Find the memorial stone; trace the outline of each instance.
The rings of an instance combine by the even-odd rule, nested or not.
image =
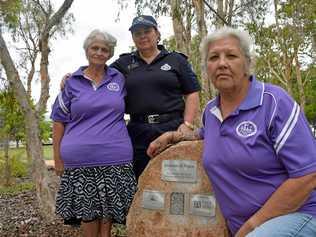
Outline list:
[[[182,142],[169,148],[165,151],[150,161],[150,162],[139,179],[138,190],[136,193],[127,218],[127,228],[129,237],[227,237],[228,235],[224,220],[218,206],[210,183],[202,166],[202,141],[195,141],[193,142]]]

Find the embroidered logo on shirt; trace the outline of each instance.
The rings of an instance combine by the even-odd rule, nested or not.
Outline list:
[[[247,137],[252,136],[257,133],[257,128],[256,124],[255,124],[251,121],[243,121],[245,122],[241,122],[236,128],[236,131],[239,136],[242,137]]]
[[[120,90],[120,88],[119,84],[115,82],[112,82],[107,85],[107,89],[111,91],[116,91],[116,92]]]
[[[168,71],[172,68],[171,67],[170,65],[166,63],[166,65],[165,63],[162,67],[161,65],[161,70]]]

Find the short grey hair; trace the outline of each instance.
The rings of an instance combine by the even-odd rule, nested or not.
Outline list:
[[[105,31],[102,31],[98,29],[95,29],[90,33],[84,41],[83,47],[85,51],[86,55],[89,47],[94,41],[99,40],[104,41],[105,44],[109,47],[110,51],[110,59],[114,54],[114,50],[117,41],[115,37]]]
[[[250,70],[252,66],[253,60],[254,58],[251,52],[252,41],[250,36],[248,32],[243,30],[240,30],[225,26],[216,30],[212,33],[211,33],[202,40],[200,46],[200,52],[202,56],[204,71],[207,67],[207,61],[209,45],[215,41],[229,37],[233,37],[237,39],[239,42],[241,51],[242,51],[246,58],[249,64],[249,68],[247,73],[251,74],[250,73]]]

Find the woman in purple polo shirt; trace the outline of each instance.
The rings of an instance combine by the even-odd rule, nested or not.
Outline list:
[[[208,76],[219,92],[218,96],[207,104],[202,117],[203,127],[193,132],[167,132],[151,143],[147,152],[152,158],[166,148],[167,144],[185,140],[204,139],[203,164],[214,189],[215,195],[232,235],[236,237],[283,237],[287,236],[306,237],[316,236],[316,141],[312,134],[306,119],[298,104],[280,87],[258,81],[250,72],[251,59],[250,54],[250,38],[247,32],[226,27],[218,30],[206,37],[201,45],[201,52],[204,58]]]
[[[81,67],[75,72],[70,77],[65,83],[65,88],[58,96],[53,106],[51,117],[53,121],[53,141],[55,168],[57,175],[61,176],[61,182],[56,201],[56,213],[64,219],[65,224],[77,225],[81,223],[83,227],[84,236],[110,236],[112,222],[123,223],[136,190],[136,181],[132,167],[133,150],[124,119],[125,104],[124,99],[126,95],[123,75],[115,69],[107,67],[106,62],[113,56],[116,39],[108,33],[94,30],[89,35],[84,42],[84,48],[89,65]]]

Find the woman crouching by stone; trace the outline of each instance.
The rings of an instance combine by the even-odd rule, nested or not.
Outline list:
[[[60,186],[56,200],[56,213],[63,218],[65,224],[74,225],[82,224],[84,236],[107,237],[111,236],[111,223],[125,223],[126,216],[136,189],[136,181],[132,167],[133,150],[124,119],[125,104],[124,99],[126,94],[123,74],[113,68],[109,68],[105,63],[113,56],[116,39],[108,33],[97,30],[93,30],[88,36],[83,45],[88,62],[88,66],[83,66],[73,73],[65,83],[64,89],[56,98],[51,115],[53,121],[53,143],[55,167],[57,175],[61,176]]]
[[[168,132],[162,135],[150,144],[147,153],[152,157],[162,151],[169,144],[184,140],[204,139],[203,161],[204,167],[212,184],[216,198],[232,236],[239,237],[283,237],[287,236],[306,237],[316,236],[316,143],[304,114],[297,103],[280,87],[259,81],[255,76],[250,74],[250,38],[247,32],[229,28],[222,28],[211,34],[204,40],[201,46],[201,52],[204,56],[205,64],[209,78],[220,94],[207,104],[202,117],[203,127],[193,132]]]

